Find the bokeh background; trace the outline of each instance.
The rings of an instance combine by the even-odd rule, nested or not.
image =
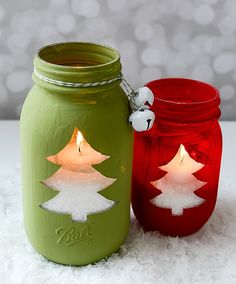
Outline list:
[[[118,49],[121,54],[123,66],[123,73],[134,87],[139,87],[149,80],[164,77],[190,77],[212,83],[220,89],[222,101],[222,119],[236,120],[236,0],[80,0],[42,0],[38,1],[26,0],[0,0],[0,119],[18,119],[24,99],[32,84],[31,76],[33,67],[32,63],[35,52],[44,45],[59,41],[93,41],[110,45]]]

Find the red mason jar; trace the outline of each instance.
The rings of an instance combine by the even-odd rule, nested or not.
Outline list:
[[[157,230],[164,234],[174,236],[182,236],[191,234],[197,231],[207,222],[213,211],[216,203],[222,151],[222,135],[218,120],[220,116],[220,99],[218,90],[209,84],[189,79],[172,78],[152,81],[145,85],[153,91],[155,98],[152,109],[155,113],[156,119],[153,128],[147,132],[135,133],[132,188],[132,205],[135,216],[143,227],[147,230]]]

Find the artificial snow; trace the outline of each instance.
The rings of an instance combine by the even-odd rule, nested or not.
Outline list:
[[[53,284],[57,283],[64,284],[142,284],[188,284],[209,283],[220,284],[224,283],[231,284],[236,283],[236,190],[236,178],[226,178],[222,181],[219,191],[217,206],[209,222],[196,234],[182,238],[161,236],[158,232],[149,232],[145,233],[132,216],[129,235],[126,241],[119,251],[106,260],[102,260],[96,264],[80,267],[74,267],[59,265],[48,261],[34,251],[26,238],[23,227],[21,191],[19,171],[12,169],[5,173],[0,172],[0,216],[1,220],[0,239],[0,284]]]
[[[108,178],[104,176],[97,171],[91,167],[88,172],[81,172],[71,171],[65,168],[61,168],[52,176],[42,183],[46,184],[45,185],[58,191],[60,191],[55,197],[42,204],[41,207],[52,212],[60,214],[71,214],[72,221],[85,222],[89,214],[93,214],[103,212],[111,208],[116,203],[113,201],[105,198],[97,192],[112,184],[117,179]]]
[[[153,204],[158,207],[167,208],[172,208],[172,215],[182,215],[184,209],[195,207],[201,205],[206,199],[201,198],[194,193],[194,191],[204,186],[207,183],[197,179],[196,177],[189,173],[176,172],[170,172],[160,179],[150,183],[163,192],[149,201]]]

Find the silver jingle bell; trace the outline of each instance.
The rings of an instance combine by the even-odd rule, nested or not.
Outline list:
[[[134,111],[140,108],[146,104],[152,105],[154,101],[154,96],[151,90],[147,87],[142,87],[136,90],[134,94],[134,95],[130,101],[130,106],[133,111]]]
[[[134,111],[129,117],[129,122],[132,126],[134,130],[140,132],[148,130],[152,127],[155,119],[155,114],[151,111],[148,109],[141,109],[137,111]]]

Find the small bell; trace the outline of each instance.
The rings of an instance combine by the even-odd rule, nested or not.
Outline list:
[[[152,105],[154,101],[154,96],[151,90],[147,87],[142,87],[138,89],[137,88],[137,92],[136,90],[133,97],[130,101],[130,105],[131,109],[135,111],[136,110],[140,108],[146,104]]]
[[[151,111],[148,109],[139,109],[141,110],[135,111],[129,116],[129,122],[136,131],[140,132],[148,130],[152,127],[155,119],[155,114]]]

